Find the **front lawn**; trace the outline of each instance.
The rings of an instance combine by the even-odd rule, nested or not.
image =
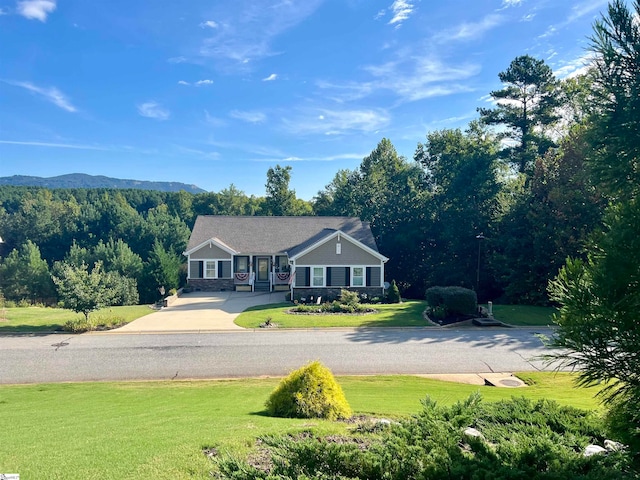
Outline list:
[[[249,308],[236,318],[235,323],[243,328],[257,328],[269,319],[281,328],[308,328],[331,327],[419,327],[429,325],[423,317],[423,313],[426,307],[426,301],[408,300],[398,304],[370,304],[379,312],[365,315],[323,314],[290,314],[286,312],[294,306],[290,303],[284,303],[258,306]]]
[[[255,437],[269,433],[283,433],[312,429],[320,434],[344,432],[349,425],[324,421],[272,418],[264,415],[264,403],[279,379],[248,379],[225,381],[85,383],[0,386],[0,429],[4,438],[0,460],[0,472],[20,473],[21,478],[78,479],[124,478],[131,479],[210,479],[211,463],[201,451],[213,446],[221,453],[241,454],[254,446]],[[592,396],[598,389],[574,389],[571,374],[526,373],[534,385],[526,388],[512,389],[466,385],[408,376],[337,377],[354,412],[390,417],[416,413],[421,410],[420,402],[427,394],[444,405],[450,405],[478,390],[487,401],[509,398],[513,395],[534,399],[545,398],[581,408],[595,409],[598,405]]]
[[[59,331],[63,329],[64,324],[71,320],[82,319],[84,315],[65,309],[60,308],[38,307],[17,307],[4,309],[4,318],[0,315],[0,334],[11,332],[44,332]],[[138,305],[136,306],[116,306],[103,309],[91,313],[90,318],[93,316],[100,316],[105,317],[116,316],[121,318],[127,323],[153,312],[147,305]]]
[[[558,311],[554,307],[549,307],[522,305],[493,305],[493,310],[494,318],[510,325],[517,326],[548,326],[553,325],[552,315]]]

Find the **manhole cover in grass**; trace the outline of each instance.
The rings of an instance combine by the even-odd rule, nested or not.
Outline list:
[[[508,379],[503,379],[505,380],[500,380],[500,384],[510,387],[518,387],[522,385],[522,383],[516,380]]]

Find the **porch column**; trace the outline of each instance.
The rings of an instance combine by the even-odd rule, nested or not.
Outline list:
[[[275,277],[275,261],[276,255],[272,253],[270,264],[270,291],[274,291]]]
[[[255,258],[254,256],[250,255],[249,258],[249,277],[251,284],[251,290],[253,293],[255,286],[255,281],[252,281],[253,277],[253,266]]]

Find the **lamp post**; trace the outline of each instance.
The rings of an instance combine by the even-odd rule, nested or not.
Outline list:
[[[478,241],[478,247],[477,266],[476,287],[476,291],[479,292],[480,270],[481,248],[482,239],[483,240],[487,238],[481,233],[475,237]]]

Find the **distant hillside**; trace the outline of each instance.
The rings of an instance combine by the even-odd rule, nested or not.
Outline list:
[[[43,187],[52,189],[59,188],[101,188],[155,190],[169,192],[176,192],[182,190],[193,194],[207,192],[195,185],[189,185],[177,182],[160,182],[120,179],[103,176],[93,176],[85,174],[75,173],[47,178],[42,177],[18,175],[6,177],[0,177],[0,186],[4,185],[21,186],[30,186]]]

